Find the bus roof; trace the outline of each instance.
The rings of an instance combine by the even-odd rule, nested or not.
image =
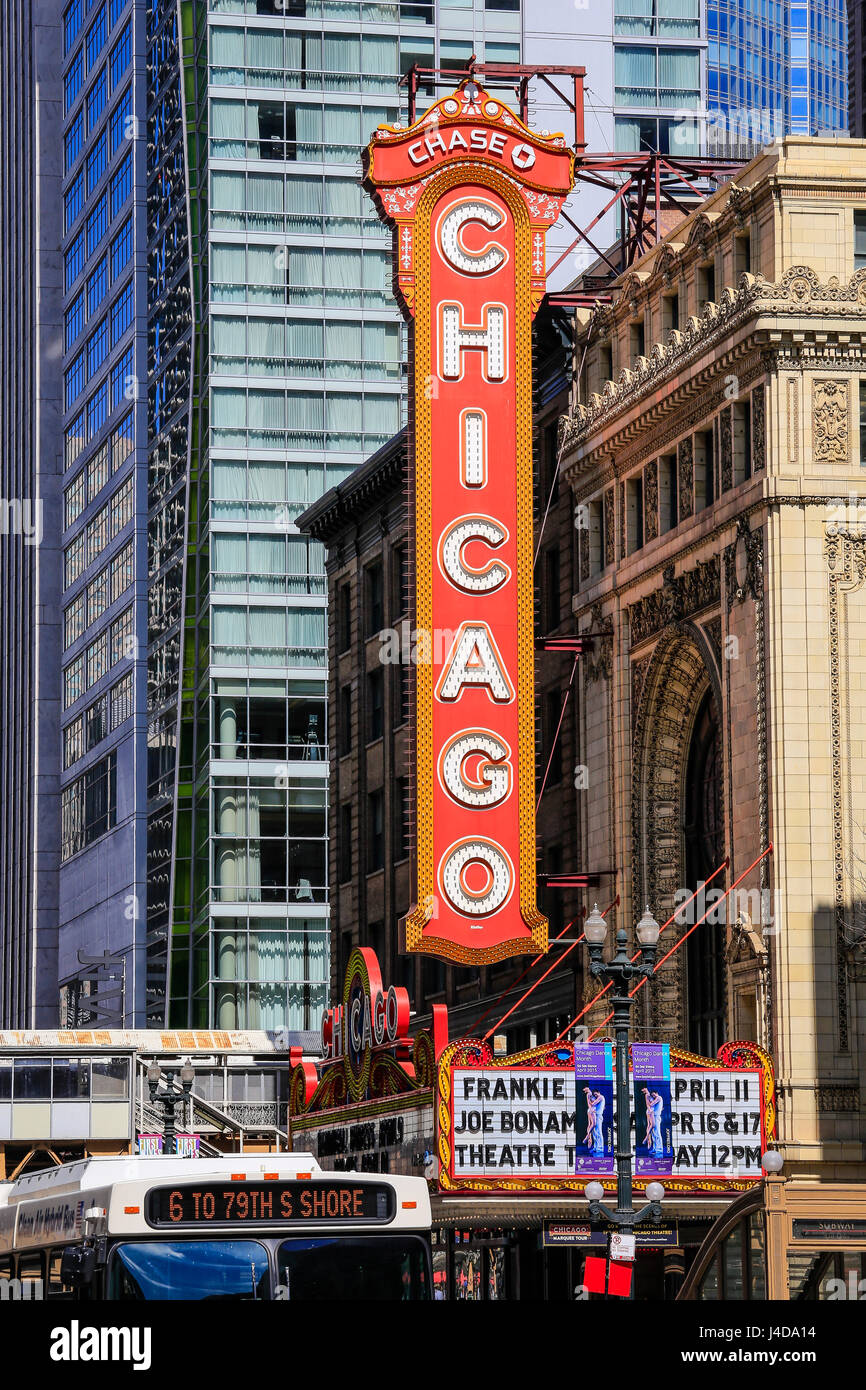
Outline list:
[[[299,1182],[308,1190],[319,1183],[358,1188],[372,1183],[392,1187],[396,1200],[389,1226],[406,1229],[429,1229],[431,1216],[428,1186],[422,1177],[389,1174],[323,1171],[312,1154],[295,1152],[287,1154],[250,1153],[193,1159],[173,1156],[123,1157],[95,1157],[24,1175],[12,1183],[0,1184],[0,1252],[57,1245],[81,1239],[90,1213],[100,1216],[107,1235],[155,1236],[154,1222],[147,1219],[153,1189],[205,1192],[245,1184],[247,1189],[266,1190],[272,1182],[279,1202],[280,1184]],[[268,1220],[257,1221],[255,1206],[244,1228],[255,1229],[266,1223],[271,1230],[292,1225],[267,1212]],[[317,1228],[340,1230],[339,1212],[335,1209],[322,1216]],[[182,1234],[190,1235],[190,1223],[183,1220],[177,1229]],[[221,1223],[222,1232],[234,1227],[234,1217]],[[365,1215],[359,1227],[369,1229],[370,1223]]]
[[[293,1152],[289,1154],[236,1154],[195,1159],[176,1156],[97,1156],[26,1174],[11,1183],[0,1184],[0,1205],[12,1205],[23,1200],[87,1192],[123,1181],[148,1182],[183,1178],[191,1182],[225,1178],[242,1171],[254,1180],[267,1170],[289,1181],[300,1173],[317,1173],[322,1172],[315,1158],[309,1153]]]

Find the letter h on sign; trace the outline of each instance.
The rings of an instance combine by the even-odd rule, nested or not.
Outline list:
[[[414,372],[410,468],[415,524],[410,540],[416,583],[416,631],[455,634],[448,643],[432,643],[431,659],[414,664],[414,904],[401,925],[405,949],[477,965],[547,948],[547,921],[536,904],[533,627],[531,323],[545,291],[544,240],[573,184],[573,156],[561,135],[537,136],[497,99],[462,86],[407,130],[379,127],[365,155],[365,185],[393,232],[395,284],[408,323]]]

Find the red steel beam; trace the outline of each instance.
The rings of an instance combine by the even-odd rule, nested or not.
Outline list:
[[[653,976],[641,978],[637,985],[629,993],[630,999],[646,984],[648,978],[652,978],[666,960],[678,950],[687,939],[706,919],[720,904],[715,902],[702,916],[671,948],[656,964],[653,971]],[[760,862],[769,854],[773,852],[773,847],[771,843],[724,893],[720,901],[724,901],[727,897]],[[612,1011],[598,1026],[589,1037],[588,1042],[614,1017]]]
[[[612,986],[609,982],[607,985],[603,986],[592,1000],[588,1002],[569,1024],[565,1027],[554,1041],[554,1045],[562,1040],[565,1036]],[[660,928],[660,935],[675,920],[676,916],[696,898],[701,890],[699,889],[684,902],[678,906],[676,910]],[[703,886],[709,883],[729,865],[728,858],[704,881]],[[637,959],[641,952],[636,952],[631,959],[633,964]]]

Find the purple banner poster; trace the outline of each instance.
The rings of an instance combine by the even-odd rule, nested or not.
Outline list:
[[[574,1049],[576,1114],[575,1171],[577,1175],[595,1176],[612,1174],[615,1170],[613,1107],[613,1078],[612,1055],[610,1043],[575,1045]]]
[[[672,1174],[673,1154],[671,1090],[669,1045],[663,1044],[633,1044],[632,1049],[632,1075],[635,1121],[635,1174],[640,1177],[663,1176]]]

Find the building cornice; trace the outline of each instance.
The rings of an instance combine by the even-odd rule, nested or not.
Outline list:
[[[670,329],[664,342],[655,342],[648,356],[637,358],[632,368],[623,368],[616,382],[607,382],[602,394],[592,393],[587,404],[577,404],[560,422],[559,446],[567,461],[569,453],[581,448],[585,455],[614,445],[609,432],[603,441],[592,437],[618,423],[617,442],[642,427],[640,421],[617,422],[622,413],[671,384],[671,379],[682,373],[690,373],[689,381],[682,384],[692,395],[724,371],[734,353],[752,351],[753,343],[731,344],[728,356],[716,355],[705,371],[695,374],[692,370],[700,359],[749,322],[754,323],[753,334],[758,331],[760,317],[768,316],[767,331],[781,338],[786,319],[790,321],[789,331],[817,341],[820,333],[829,329],[826,319],[843,320],[841,327],[866,336],[866,269],[856,271],[845,285],[834,277],[822,284],[809,266],[793,266],[777,284],[744,272],[736,290],[726,287],[717,304],[708,304],[700,317],[691,315],[684,330]],[[683,402],[682,390],[668,391],[653,413],[664,413]]]

